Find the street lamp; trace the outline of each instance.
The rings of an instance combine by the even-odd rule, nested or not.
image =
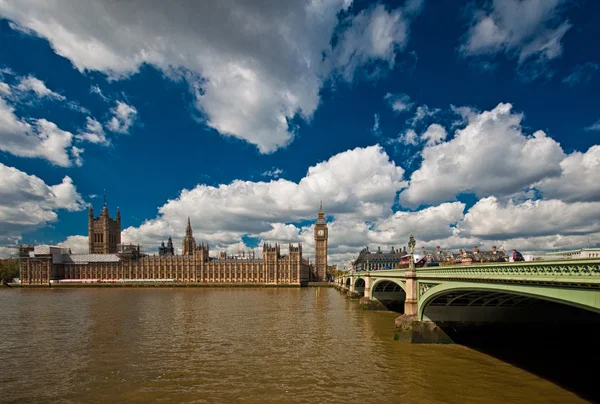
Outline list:
[[[410,235],[409,241],[408,246],[409,244],[410,253],[410,257],[409,266],[412,268],[414,268],[414,258],[413,253],[414,255],[415,240],[413,236],[414,235]]]

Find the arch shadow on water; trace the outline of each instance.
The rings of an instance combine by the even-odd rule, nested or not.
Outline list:
[[[561,386],[592,402],[600,402],[600,390],[597,385],[596,371],[589,371],[595,369],[600,358],[600,348],[598,343],[600,335],[600,314],[580,308],[535,297],[501,291],[469,290],[453,290],[432,298],[424,308],[423,315],[440,326],[453,341],[494,357],[530,372]]]
[[[365,286],[366,284],[364,279],[362,278],[357,278],[354,285],[355,292],[361,294],[359,295],[364,295]]]
[[[405,291],[400,284],[389,280],[377,280],[372,287],[372,294],[371,298],[378,301],[384,305],[388,310],[396,312],[400,314],[404,314],[404,305],[406,297]]]

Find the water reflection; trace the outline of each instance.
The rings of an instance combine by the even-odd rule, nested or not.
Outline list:
[[[336,290],[317,288],[265,289],[219,288],[211,289],[163,288],[135,289],[109,289],[27,290],[0,290],[0,322],[3,326],[0,342],[0,400],[11,402],[145,402],[160,400],[165,402],[226,403],[239,401],[246,403],[376,403],[405,402],[410,403],[583,402],[573,394],[541,378],[489,356],[461,346],[408,345],[393,341],[393,323],[396,313],[361,311],[357,302],[345,299]]]

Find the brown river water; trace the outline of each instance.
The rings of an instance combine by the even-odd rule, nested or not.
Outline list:
[[[118,403],[123,402],[202,403],[585,403],[576,395],[542,378],[490,356],[460,345],[410,345],[393,340],[395,313],[360,310],[356,301],[347,300],[333,288],[146,288],[0,289],[0,403]]]

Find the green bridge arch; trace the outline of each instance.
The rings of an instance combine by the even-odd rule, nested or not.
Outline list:
[[[462,282],[442,281],[442,282],[420,293],[418,301],[418,319],[423,320],[425,310],[430,303],[436,298],[452,292],[499,292],[548,301],[563,304],[598,313],[600,313],[600,295],[596,289],[554,287],[530,285],[500,284],[473,282]]]

